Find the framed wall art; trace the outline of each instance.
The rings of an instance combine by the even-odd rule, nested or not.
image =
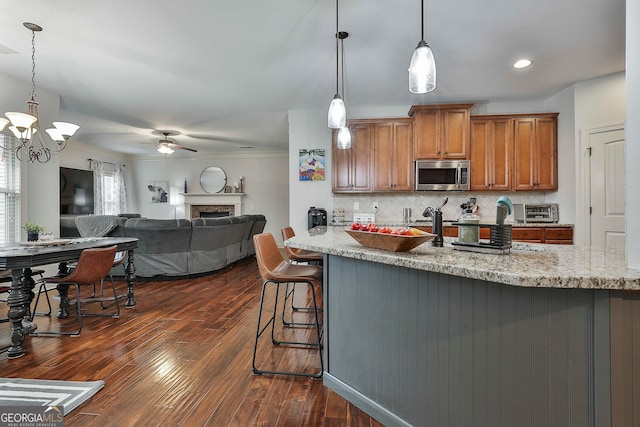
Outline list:
[[[150,203],[168,203],[168,199],[169,187],[167,181],[153,181],[148,184],[148,189],[150,196]]]
[[[325,149],[299,149],[299,181],[325,181]]]

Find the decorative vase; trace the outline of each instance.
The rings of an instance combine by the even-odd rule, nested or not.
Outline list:
[[[35,232],[37,233],[27,233],[27,241],[31,242],[40,240],[39,239],[39,233]]]

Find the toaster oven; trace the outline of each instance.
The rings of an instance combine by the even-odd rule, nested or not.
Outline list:
[[[552,203],[543,203],[541,204],[514,204],[514,218],[517,223],[557,223],[559,220],[558,204]]]

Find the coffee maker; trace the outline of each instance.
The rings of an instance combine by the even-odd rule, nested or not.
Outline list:
[[[308,230],[318,226],[327,226],[327,213],[325,209],[321,208],[318,208],[311,206],[308,211]]]

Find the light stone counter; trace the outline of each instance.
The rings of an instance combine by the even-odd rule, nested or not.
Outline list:
[[[486,281],[524,287],[571,288],[631,290],[640,290],[640,270],[626,268],[625,257],[616,252],[596,248],[567,245],[530,244],[514,242],[510,254],[503,255],[483,254],[454,250],[451,244],[455,239],[445,238],[445,246],[441,248],[433,247],[429,241],[408,252],[393,252],[363,247],[338,227],[317,227],[311,230],[302,232],[283,243],[288,246],[351,258]]]

